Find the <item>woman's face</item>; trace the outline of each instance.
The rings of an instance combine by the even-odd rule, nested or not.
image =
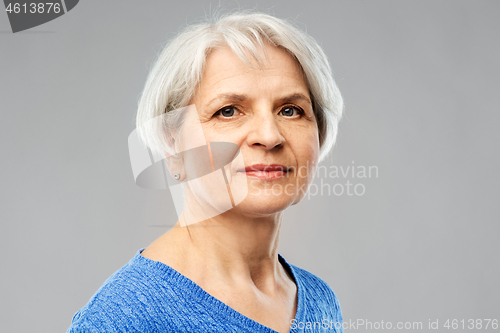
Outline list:
[[[195,127],[193,117],[187,117],[182,131],[181,142],[192,142],[196,146],[203,142],[230,142],[239,146],[242,158],[236,159],[225,168],[227,182],[237,205],[230,210],[246,215],[263,216],[279,212],[301,200],[313,178],[318,159],[319,145],[317,124],[313,111],[310,94],[299,65],[286,51],[267,44],[266,52],[270,61],[265,61],[265,69],[252,68],[240,60],[228,46],[212,51],[208,57],[205,71],[201,83],[191,104],[195,105],[199,122]],[[186,195],[214,206],[219,205],[217,192],[210,180],[193,185],[188,182]],[[185,171],[189,178],[196,178],[189,175],[190,165],[186,165]],[[202,133],[194,128],[201,125]],[[189,163],[197,163],[193,160]]]

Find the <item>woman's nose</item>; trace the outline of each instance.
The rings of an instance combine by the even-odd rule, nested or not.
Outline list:
[[[247,142],[249,146],[260,146],[266,149],[271,149],[282,146],[284,144],[285,140],[281,132],[274,114],[268,110],[267,112],[258,113],[254,114],[253,118],[251,122],[249,131],[247,137]]]

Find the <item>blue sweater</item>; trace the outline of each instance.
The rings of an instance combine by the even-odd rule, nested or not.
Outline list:
[[[206,292],[194,282],[167,265],[142,256],[141,252],[145,249],[140,249],[132,259],[109,278],[105,282],[87,304],[75,314],[67,333],[86,332],[236,332],[258,332],[275,333],[277,332],[239,313]],[[337,298],[334,293],[324,281],[312,274],[293,265],[289,265],[280,254],[279,261],[293,277],[297,286],[298,300],[295,320],[291,322],[290,332],[343,332],[341,311]]]

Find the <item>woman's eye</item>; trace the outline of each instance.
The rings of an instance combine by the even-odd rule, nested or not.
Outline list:
[[[283,109],[280,112],[283,116],[288,117],[293,117],[298,115],[301,113],[300,110],[294,107],[287,107]]]
[[[228,118],[233,117],[236,113],[240,112],[235,109],[235,107],[230,106],[232,107],[226,107],[218,111],[217,111],[215,115],[219,115],[219,114],[223,117]]]

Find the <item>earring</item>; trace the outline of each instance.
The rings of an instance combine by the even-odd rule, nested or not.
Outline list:
[[[174,174],[174,179],[179,180],[180,178],[180,174]]]

